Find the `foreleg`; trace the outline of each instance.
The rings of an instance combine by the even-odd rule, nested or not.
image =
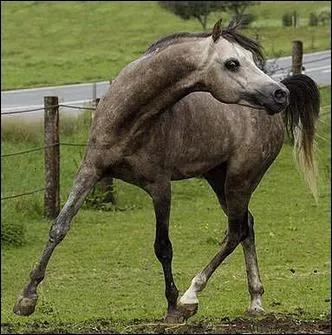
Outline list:
[[[44,279],[47,265],[55,248],[64,238],[70,227],[70,222],[81,206],[86,196],[98,179],[95,169],[83,166],[78,173],[67,201],[55,221],[52,225],[49,234],[49,238],[41,257],[36,265],[30,274],[30,279],[19,295],[13,310],[16,314],[27,316],[34,312],[37,301],[37,288],[41,281]]]

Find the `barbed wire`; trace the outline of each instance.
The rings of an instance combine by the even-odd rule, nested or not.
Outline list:
[[[60,142],[60,145],[69,146],[87,146],[87,144],[80,144],[70,143],[66,143]]]
[[[41,108],[37,108],[28,110],[17,111],[7,112],[1,112],[1,116],[2,115],[16,114],[25,113],[31,112],[38,111],[46,109],[43,107],[39,107]],[[49,106],[52,107],[56,107],[57,105],[53,106]]]
[[[96,108],[94,107],[82,107],[69,105],[59,104],[59,107],[64,107],[76,109],[87,110],[96,110]]]
[[[56,143],[51,145],[39,147],[23,151],[12,153],[1,155],[1,158],[6,157],[14,156],[16,155],[20,155],[33,152],[44,150],[45,148],[59,146],[57,145],[70,146],[79,146],[83,147],[87,146],[87,144],[69,143],[59,142],[61,143]],[[1,197],[1,200],[11,199],[27,195],[30,195],[35,193],[40,192],[45,190],[45,188],[41,188],[41,189],[36,190],[23,193],[5,197]]]
[[[31,149],[30,149],[23,151],[12,153],[1,155],[1,158],[13,156],[18,155],[34,152],[43,150],[44,149],[50,147],[54,147],[60,144],[58,143],[50,145],[39,147]]]
[[[36,190],[23,193],[10,196],[5,197],[1,197],[1,201],[4,200],[15,198],[27,195],[29,195],[39,192],[45,191],[45,188],[41,188]]]
[[[25,154],[29,153],[43,150],[50,147],[54,147],[59,145],[68,146],[75,146],[84,147],[88,145],[86,144],[73,143],[69,143],[59,142],[61,143],[56,143],[51,145],[43,146],[18,152],[10,153],[1,155],[1,158],[9,157],[19,155]]]
[[[96,110],[96,108],[94,107],[84,107],[69,105],[63,104],[59,104],[57,105],[53,105],[47,106],[47,108],[62,107],[75,109],[86,110]],[[45,106],[43,107],[33,109],[29,109],[25,110],[17,111],[1,112],[1,115],[5,115],[16,114],[26,113],[38,111],[45,110]]]
[[[292,67],[292,65],[287,66],[283,67],[279,67],[279,66],[275,64],[278,59],[277,57],[276,59],[274,59],[268,63],[266,61],[265,66],[267,71],[273,73],[271,74],[276,74],[276,72],[278,72],[289,71]],[[309,61],[303,61],[302,66],[313,63],[328,59],[332,58],[329,56],[324,56],[326,57],[321,57],[321,58]],[[271,68],[267,68],[269,67],[270,64],[271,66]]]
[[[329,59],[332,57],[330,56],[326,56],[324,57],[320,57],[322,58],[315,59],[311,61],[304,61],[303,64],[315,63],[316,62],[324,60]]]

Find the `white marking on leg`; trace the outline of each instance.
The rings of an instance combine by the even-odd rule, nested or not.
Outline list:
[[[180,303],[185,304],[198,304],[198,301],[197,294],[203,290],[206,284],[207,280],[205,275],[201,273],[200,273],[194,277],[189,288],[180,299]]]
[[[249,311],[259,313],[264,311],[262,300],[262,285],[260,281],[258,276],[256,276],[252,275],[250,281],[250,293],[251,299],[249,307]]]
[[[258,267],[257,260],[254,250],[252,249],[252,245],[243,244],[245,255],[247,271],[248,283],[251,299],[249,307],[249,312],[259,312],[259,313],[264,311],[263,307],[262,298],[263,287],[259,277]]]
[[[254,312],[256,312],[261,313],[259,312],[264,312],[263,304],[262,303],[261,296],[259,293],[258,295],[254,295],[251,297],[250,308],[249,306],[249,311]]]

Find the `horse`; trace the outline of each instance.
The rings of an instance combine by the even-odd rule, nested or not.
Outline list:
[[[248,315],[258,315],[264,313],[262,298],[264,291],[260,278],[256,252],[253,215],[247,208],[252,194],[268,169],[277,157],[283,145],[285,130],[294,146],[294,158],[316,202],[318,202],[318,194],[316,181],[317,169],[314,157],[314,146],[315,126],[318,119],[320,106],[320,94],[316,83],[308,76],[301,74],[285,78],[281,82],[290,90],[290,103],[284,113],[271,116],[249,107],[221,103],[205,92],[194,92],[183,98],[168,110],[152,125],[145,138],[155,138],[154,150],[162,147],[165,155],[171,152],[177,169],[171,176],[174,181],[198,176],[205,178],[215,193],[223,211],[228,217],[236,215],[240,209],[244,207],[248,225],[242,228],[244,231],[241,243],[244,253],[250,301],[248,311]],[[210,263],[193,279],[190,287],[176,304],[181,313],[167,317],[172,321],[182,322],[197,312],[198,306],[197,294],[202,291],[210,277],[219,264],[232,250],[221,252],[214,257],[219,259]],[[218,155],[220,163],[211,168],[209,158],[213,163]],[[109,180],[105,177],[102,181],[106,184],[112,180],[113,174]],[[118,178],[125,178],[118,174]]]
[[[250,269],[250,289],[254,297],[253,308],[259,310],[262,289],[259,284],[253,240],[253,219],[247,208],[250,196],[261,176],[277,154],[282,142],[282,123],[280,114],[289,106],[291,94],[285,84],[276,82],[260,69],[259,63],[262,59],[262,52],[259,43],[238,33],[236,23],[232,22],[224,29],[219,20],[210,33],[179,33],[160,39],[141,56],[122,69],[103,98],[99,102],[92,122],[86,150],[67,200],[51,226],[47,242],[40,258],[30,273],[30,279],[19,294],[13,309],[15,314],[27,316],[34,312],[37,301],[37,287],[44,278],[47,265],[54,250],[64,238],[70,228],[70,224],[92,187],[103,178],[118,178],[135,185],[147,192],[152,198],[156,220],[154,250],[163,270],[167,305],[166,322],[178,322],[188,318],[196,312],[198,304],[196,294],[201,291],[214,270],[239,243],[243,244],[246,251],[246,260]],[[172,273],[172,246],[169,236],[169,222],[171,195],[171,181],[193,177],[198,175],[204,175],[212,186],[228,216],[228,232],[220,250],[210,263],[193,281],[189,289],[178,302],[178,292]],[[306,123],[292,112],[291,126],[297,121]],[[251,153],[252,157],[243,156],[242,152]],[[309,106],[303,106],[306,112]]]

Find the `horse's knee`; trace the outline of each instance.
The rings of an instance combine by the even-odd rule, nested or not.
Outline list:
[[[241,228],[240,238],[240,242],[244,241],[245,240],[249,237],[250,233],[250,227],[249,229],[248,224],[244,224],[242,230]]]
[[[49,241],[52,243],[58,244],[59,243],[64,239],[65,235],[65,234],[62,230],[55,228],[56,229],[52,229],[49,233]]]
[[[264,288],[261,282],[259,281],[255,281],[249,288],[249,292],[251,295],[252,296],[258,296],[256,295],[262,296],[264,293]]]
[[[52,243],[58,244],[59,243],[63,240],[69,228],[69,225],[62,221],[57,219],[52,226],[49,232],[49,241]]]
[[[229,228],[228,230],[230,235],[232,239],[236,244],[240,243],[246,239],[251,233],[253,228],[254,220],[253,216],[248,212],[240,216],[229,218]]]
[[[254,218],[250,212],[248,211],[247,229],[247,233],[245,239],[241,240],[243,241],[250,240],[252,244],[253,241],[254,243]]]
[[[162,263],[166,262],[170,262],[172,259],[173,254],[172,249],[172,245],[170,241],[168,240],[156,240],[154,244],[154,248],[155,254],[158,260]]]
[[[169,287],[166,287],[165,291],[165,295],[168,302],[170,302],[172,306],[176,306],[176,304],[179,294],[179,292],[175,284],[174,284]]]

